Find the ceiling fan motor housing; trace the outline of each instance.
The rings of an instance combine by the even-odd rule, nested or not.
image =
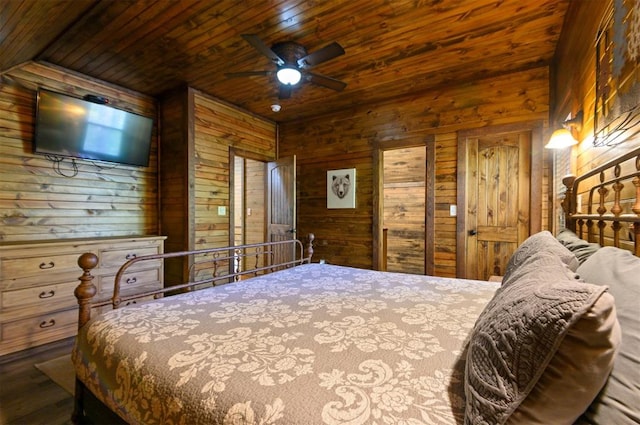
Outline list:
[[[295,42],[288,41],[286,42],[281,42],[274,44],[271,48],[281,59],[285,61],[285,65],[297,68],[298,66],[297,61],[302,58],[308,55],[307,50],[301,45]]]

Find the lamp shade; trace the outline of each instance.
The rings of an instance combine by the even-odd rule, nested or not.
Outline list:
[[[549,142],[545,146],[545,148],[550,149],[561,149],[572,146],[577,144],[578,142],[572,135],[568,129],[563,128],[554,131],[550,138]]]
[[[281,67],[277,72],[277,78],[281,84],[296,85],[301,79],[301,74],[299,70],[294,68],[288,67]]]

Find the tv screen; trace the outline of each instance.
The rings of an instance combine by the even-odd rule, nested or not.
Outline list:
[[[34,149],[36,153],[104,161],[140,166],[148,166],[153,122],[151,118],[146,117],[109,106],[80,99],[46,90],[40,89],[38,93],[34,145]]]

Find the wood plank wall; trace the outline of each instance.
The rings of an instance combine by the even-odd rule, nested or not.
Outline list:
[[[194,90],[195,182],[195,249],[227,246],[230,241],[230,225],[229,220],[230,196],[229,187],[231,167],[230,162],[230,148],[239,154],[245,152],[247,157],[255,157],[274,161],[276,153],[276,124],[272,121],[259,117],[200,92]],[[224,206],[228,213],[223,216],[218,215],[218,206]]]
[[[613,5],[613,1],[590,2],[586,1],[572,2],[567,14],[565,26],[555,57],[554,70],[555,79],[552,83],[553,94],[557,102],[551,117],[557,127],[569,113],[575,113],[581,109],[584,113],[584,121],[578,139],[581,143],[572,150],[571,167],[572,173],[578,175],[597,167],[622,154],[640,146],[640,136],[636,136],[614,147],[594,147],[593,143],[596,72],[596,59],[595,44],[598,28],[604,16],[611,12]],[[555,180],[563,178],[563,170],[559,169],[555,176]],[[633,196],[632,190],[628,190],[628,195]],[[640,69],[636,64],[636,76]]]
[[[369,268],[373,267],[373,159],[375,150],[380,146],[405,145],[408,140],[423,140],[429,134],[435,134],[436,194],[436,226],[434,246],[434,275],[456,276],[456,217],[448,217],[449,205],[456,204],[457,166],[457,131],[486,126],[538,120],[547,128],[549,105],[549,72],[546,66],[470,83],[454,84],[424,93],[416,93],[377,104],[357,106],[325,116],[280,125],[280,156],[297,154],[298,163],[298,235],[315,232],[317,240],[315,258],[324,258],[330,263]],[[326,208],[326,170],[342,168],[357,168],[356,209],[330,210]],[[543,228],[547,228],[548,222],[543,218]]]
[[[166,94],[161,102],[162,116],[171,121],[163,131],[162,146],[172,145],[181,150],[174,156],[167,156],[159,175],[163,186],[162,197],[168,203],[173,202],[183,213],[162,209],[161,219],[168,234],[166,251],[192,250],[229,246],[232,225],[230,221],[231,177],[234,156],[256,158],[266,161],[275,159],[276,145],[276,124],[189,87],[183,87]],[[191,270],[191,264],[180,263],[177,267],[185,274],[206,275],[206,266],[199,266]],[[217,207],[224,207],[225,213],[220,215]],[[265,190],[262,183],[258,190]],[[169,227],[176,229],[173,234]]]
[[[70,238],[87,238],[158,234],[157,128],[156,103],[153,98],[80,75],[48,64],[28,62],[3,73],[0,85],[0,223],[0,242],[31,241]],[[153,143],[149,167],[139,167],[78,160],[78,175],[72,178],[64,177],[55,173],[50,162],[44,156],[34,154],[32,149],[37,87],[81,97],[86,94],[95,94],[107,97],[113,106],[154,118]],[[72,172],[69,159],[60,164],[64,174]]]

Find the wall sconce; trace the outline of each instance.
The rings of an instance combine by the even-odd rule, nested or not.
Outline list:
[[[582,129],[583,111],[581,110],[576,113],[575,117],[567,120],[562,123],[563,128],[555,130],[552,134],[549,141],[544,147],[548,149],[561,149],[575,145],[578,143],[572,133],[572,128],[579,132]]]

